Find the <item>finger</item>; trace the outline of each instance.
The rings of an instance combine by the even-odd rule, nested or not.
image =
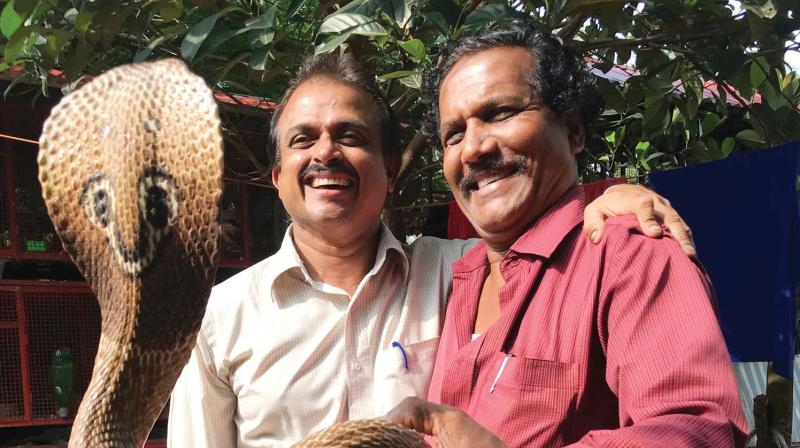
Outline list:
[[[597,244],[601,240],[605,225],[605,220],[609,215],[595,205],[589,205],[584,212],[584,217],[583,232],[585,233],[592,243]]]
[[[415,397],[406,397],[404,400],[382,418],[412,429],[418,432],[433,436],[433,427],[432,410],[429,403]]]
[[[678,241],[682,249],[687,256],[694,258],[697,256],[697,252],[692,233],[689,227],[677,213],[675,213],[665,218],[665,223],[673,237]]]
[[[653,199],[649,197],[643,197],[640,201],[635,211],[639,226],[644,234],[645,235],[652,238],[657,237],[662,235],[662,229],[660,223],[660,217],[656,212]]]

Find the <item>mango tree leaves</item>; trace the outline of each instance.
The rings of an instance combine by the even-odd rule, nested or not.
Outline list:
[[[338,34],[347,33],[368,36],[381,36],[387,33],[386,29],[375,19],[360,14],[350,13],[339,13],[328,17],[321,25],[319,29],[319,34]]]

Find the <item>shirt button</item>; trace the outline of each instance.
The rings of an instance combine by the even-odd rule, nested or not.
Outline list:
[[[360,363],[356,362],[355,361],[352,365],[352,368],[355,370],[360,370],[362,366],[361,365]]]

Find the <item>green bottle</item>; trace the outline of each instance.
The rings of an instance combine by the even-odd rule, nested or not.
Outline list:
[[[62,347],[57,349],[52,353],[51,370],[51,375],[54,398],[58,406],[58,417],[64,418],[69,415],[69,403],[71,398],[74,380],[74,366],[70,348]]]

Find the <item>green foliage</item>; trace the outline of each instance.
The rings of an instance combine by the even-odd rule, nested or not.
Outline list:
[[[278,99],[305,54],[350,50],[375,72],[403,124],[404,174],[390,205],[396,209],[446,200],[449,194],[440,172],[441,152],[417,135],[424,108],[421,73],[438,63],[438,52],[448,40],[492,26],[526,19],[572,43],[592,64],[607,109],[589,134],[582,175],[585,180],[618,175],[641,176],[647,172],[727,157],[734,153],[800,139],[798,108],[800,80],[784,63],[785,51],[798,49],[793,37],[800,27],[800,4],[791,0],[745,0],[739,9],[718,0],[673,0],[637,2],[614,0],[518,0],[506,1],[446,0],[355,0],[351,1],[265,0],[9,0],[0,11],[1,69],[22,64],[29,79],[47,80],[53,68],[62,70],[70,82],[122,63],[167,57],[182,57],[217,90]],[[238,123],[228,122],[225,126],[234,133]]]

